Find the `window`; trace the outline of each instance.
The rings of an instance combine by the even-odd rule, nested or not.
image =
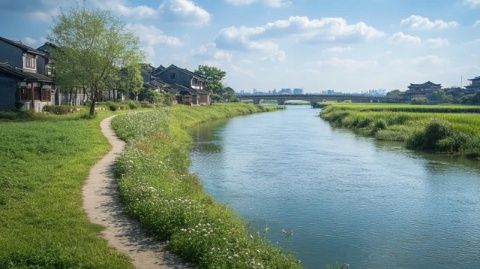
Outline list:
[[[176,78],[176,74],[175,73],[171,73],[170,75],[170,79],[175,79]]]
[[[25,60],[24,67],[27,68],[32,69],[36,69],[36,59],[35,55],[29,54],[25,54]]]
[[[41,99],[39,100],[43,101],[47,101],[45,102],[51,101],[51,93],[50,89],[42,89],[41,92]]]

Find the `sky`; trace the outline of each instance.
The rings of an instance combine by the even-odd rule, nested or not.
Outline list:
[[[214,65],[227,72],[226,84],[238,91],[267,90],[286,88],[302,88],[312,93],[330,89],[347,92],[355,92],[371,89],[406,89],[410,83],[422,83],[430,80],[446,87],[467,85],[469,78],[480,76],[480,0],[263,0],[85,0],[81,1],[65,0],[0,0],[0,36],[20,41],[35,47],[40,46],[46,39],[57,15],[79,5],[84,5],[90,8],[109,9],[115,15],[125,22],[127,28],[138,36],[142,48],[145,52],[145,61],[155,66],[174,64],[178,66],[193,69],[202,64]]]

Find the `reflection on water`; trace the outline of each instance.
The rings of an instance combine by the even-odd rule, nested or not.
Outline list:
[[[319,111],[304,107],[290,107],[284,111],[247,116],[201,126],[192,131],[195,142],[191,152],[192,165],[190,170],[199,175],[206,190],[219,201],[227,204],[246,220],[252,229],[264,235],[271,241],[292,252],[304,262],[307,268],[322,268],[337,261],[346,262],[353,268],[480,268],[480,168],[478,163],[459,158],[419,153],[406,150],[398,143],[377,142],[370,138],[356,136],[347,130],[334,129],[316,116]]]

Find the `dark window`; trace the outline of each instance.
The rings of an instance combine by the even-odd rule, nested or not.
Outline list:
[[[176,74],[175,73],[171,73],[170,75],[170,79],[175,79],[176,78]]]

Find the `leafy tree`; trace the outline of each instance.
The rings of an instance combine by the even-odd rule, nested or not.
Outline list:
[[[224,87],[223,84],[223,80],[226,76],[226,72],[216,67],[204,65],[200,65],[196,71],[194,72],[207,78],[206,86],[205,90],[209,91],[210,93],[217,94],[221,94],[222,91]]]
[[[453,101],[453,97],[451,95],[447,95],[445,91],[443,90],[439,90],[434,92],[428,97],[433,101],[439,103],[449,103]]]
[[[138,96],[142,90],[143,84],[143,77],[142,77],[140,65],[136,63],[134,63],[121,70],[119,83],[120,85],[120,90],[125,94],[127,94],[133,97],[133,99],[138,100]]]
[[[464,104],[476,105],[480,105],[480,93],[475,93],[477,94],[470,94],[466,95],[461,98],[460,102]]]
[[[222,96],[223,100],[227,101],[228,102],[235,102],[237,101],[237,97],[235,92],[233,88],[229,87],[225,87],[222,91]]]
[[[67,13],[63,13],[59,16],[58,21],[54,26],[48,40],[59,47],[51,52],[55,65],[55,74],[57,82],[60,86],[73,86],[82,88],[86,91],[90,104],[90,116],[94,115],[97,98],[108,88],[110,83],[118,74],[118,69],[138,63],[142,57],[139,51],[137,38],[131,33],[127,31],[124,24],[108,12],[97,9],[93,10],[82,8],[73,9]]]
[[[401,91],[397,89],[391,91],[386,94],[386,97],[391,98],[397,98],[399,99],[404,97],[404,92]]]

